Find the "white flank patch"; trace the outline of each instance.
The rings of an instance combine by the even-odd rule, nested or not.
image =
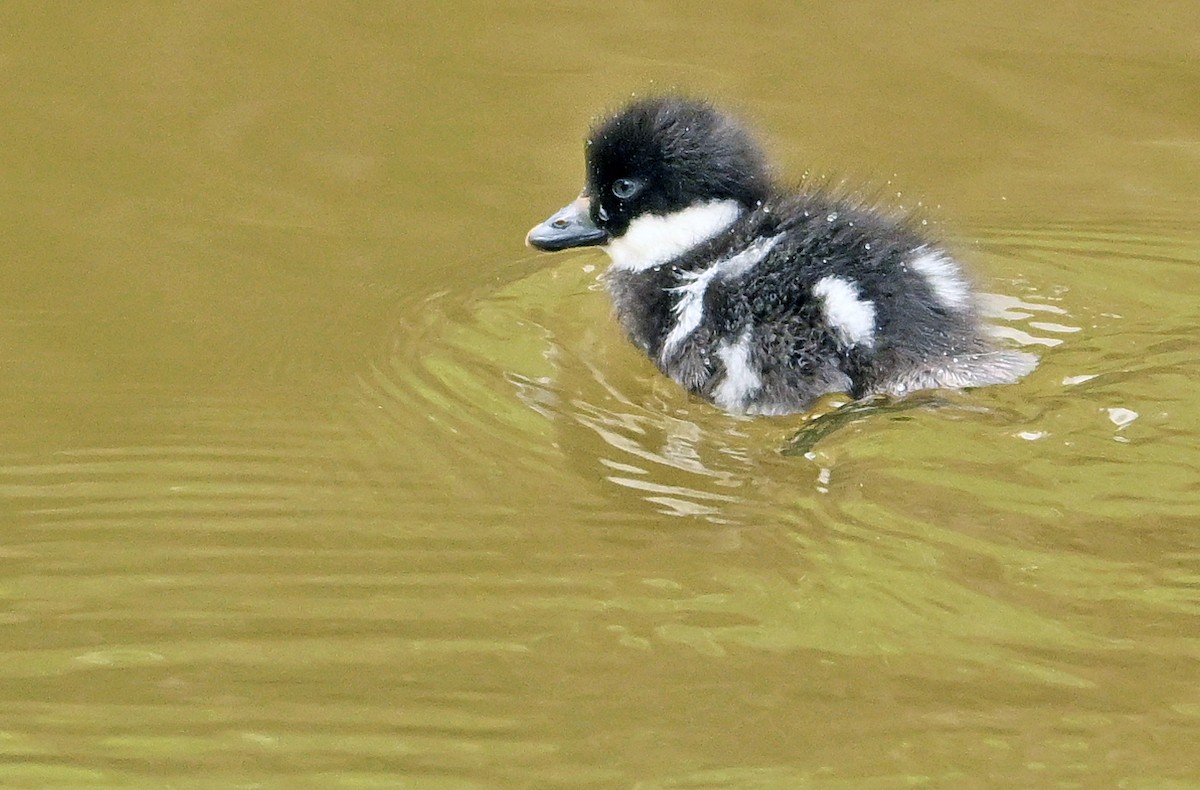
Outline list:
[[[722,342],[717,349],[717,354],[724,364],[725,374],[713,393],[714,403],[727,410],[743,410],[747,399],[756,393],[761,387],[762,383],[760,375],[750,361],[752,334],[751,328],[747,327],[735,343]]]
[[[856,287],[847,280],[834,276],[826,276],[817,282],[812,292],[823,301],[823,309],[826,319],[847,346],[859,345],[872,346],[874,337],[876,312],[873,302],[860,299]]]
[[[673,307],[677,321],[665,339],[661,353],[662,360],[666,362],[680,344],[699,326],[703,319],[705,292],[710,282],[716,277],[737,277],[750,270],[770,252],[781,237],[777,236],[761,239],[735,255],[719,260],[709,268],[697,273],[686,273],[682,275],[688,282],[673,289],[680,297]]]
[[[669,261],[726,229],[741,215],[742,209],[736,201],[726,200],[698,204],[667,215],[647,214],[635,218],[622,236],[611,241],[604,248],[611,258],[613,268],[634,271],[641,271]]]
[[[939,252],[927,252],[909,262],[910,266],[923,276],[937,299],[947,308],[960,311],[966,309],[970,303],[970,291],[957,266],[952,260]]]

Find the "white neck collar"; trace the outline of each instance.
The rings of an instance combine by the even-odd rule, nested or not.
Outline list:
[[[671,260],[729,228],[743,213],[742,207],[733,199],[696,204],[666,215],[648,214],[637,217],[630,223],[625,233],[603,247],[612,259],[612,270],[643,271]]]

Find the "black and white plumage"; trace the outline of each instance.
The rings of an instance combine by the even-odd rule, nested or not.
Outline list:
[[[587,180],[580,198],[529,231],[528,244],[545,251],[600,244],[613,260],[605,276],[621,326],[663,372],[691,391],[734,413],[780,414],[802,411],[826,393],[902,395],[918,389],[978,386],[1016,381],[1037,364],[1029,353],[994,349],[984,337],[971,289],[951,255],[908,223],[890,218],[861,203],[823,193],[792,193],[774,184],[758,146],[741,126],[705,102],[677,97],[656,97],[635,102],[593,128],[586,147]]]

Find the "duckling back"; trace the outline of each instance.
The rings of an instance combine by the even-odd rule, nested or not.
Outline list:
[[[628,334],[665,373],[689,390],[732,412],[775,414],[804,410],[825,393],[846,392],[856,397],[878,394],[902,395],[917,389],[965,387],[1016,381],[1037,362],[1030,354],[993,349],[986,340],[969,284],[950,255],[905,225],[861,207],[812,194],[769,201],[714,238],[668,263],[643,271],[610,270],[607,279],[618,319]]]

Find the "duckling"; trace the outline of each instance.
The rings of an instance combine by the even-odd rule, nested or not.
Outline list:
[[[896,219],[862,202],[821,191],[788,190],[773,181],[761,149],[742,125],[704,101],[674,95],[638,99],[593,127],[586,144],[586,183],[580,197],[529,231],[526,243],[544,252],[599,245],[612,259],[604,277],[620,327],[662,372],[695,394],[732,413],[777,415],[804,411],[826,393],[847,393],[856,399],[874,395],[901,396],[920,389],[969,387],[1015,382],[1035,367],[1036,358],[1021,351],[996,349],[986,340],[972,290],[953,256],[909,221]]]

